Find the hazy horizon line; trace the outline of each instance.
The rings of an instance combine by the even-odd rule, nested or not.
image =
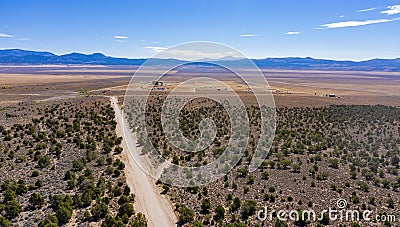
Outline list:
[[[400,59],[400,56],[391,58],[383,57],[375,57],[359,59],[343,58],[338,58],[318,57],[307,55],[308,56],[302,55],[304,56],[276,56],[254,57],[248,57],[248,59],[256,60],[260,60],[272,58],[279,59],[296,58],[300,58],[304,59],[307,58],[311,58],[317,60],[324,60],[341,61],[345,61],[360,62],[379,59],[384,60],[391,60]],[[26,49],[16,48],[0,48],[0,51],[9,50],[19,50],[23,51],[42,52],[47,52],[59,56],[71,54],[82,54],[86,55],[101,54],[107,57],[116,58],[123,58],[132,60],[141,59],[148,59],[153,57],[151,56],[146,57],[144,56],[137,57],[131,56],[115,56],[102,52],[98,52],[72,51],[61,53],[49,50]],[[221,58],[209,58],[212,60],[216,60],[221,59]],[[233,57],[228,55],[223,57],[222,58],[231,57]],[[183,60],[181,59],[174,59],[177,60]],[[240,60],[239,58],[236,60]],[[200,60],[202,59],[197,59]]]

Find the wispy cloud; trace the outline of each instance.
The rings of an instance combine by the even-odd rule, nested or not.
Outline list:
[[[296,31],[290,31],[284,34],[289,35],[297,35],[301,33],[297,31]]]
[[[241,34],[241,37],[254,37],[257,35],[253,34]]]
[[[15,36],[13,36],[8,34],[2,33],[0,33],[0,37],[3,38],[11,38]]]
[[[364,9],[356,11],[358,13],[366,12],[375,10],[378,8],[367,8],[369,9]]]
[[[392,5],[394,6],[389,6],[388,5],[387,10],[380,12],[384,14],[391,15],[400,14],[400,5]]]
[[[400,18],[397,18],[393,19],[380,19],[374,20],[356,21],[346,21],[333,23],[325,24],[321,25],[321,28],[315,28],[318,29],[323,29],[327,28],[328,29],[337,28],[354,27],[367,25],[374,24],[391,22],[395,21],[400,20]]]
[[[181,49],[177,48],[179,49],[169,49],[165,51],[159,51],[158,55],[156,56],[157,58],[168,59],[172,58],[177,59],[191,61],[196,61],[200,60],[201,61],[204,59],[211,59],[230,58],[228,59],[235,58],[243,58],[243,56],[234,51],[223,51],[219,52],[219,51],[215,52],[214,50],[200,49]]]
[[[156,46],[147,46],[143,48],[149,49],[155,52],[160,52],[168,48]]]
[[[130,37],[119,35],[115,35],[114,38],[119,39],[127,39]]]
[[[129,41],[125,40],[117,39],[116,41],[118,42],[125,43]]]
[[[22,41],[30,41],[32,39],[28,38],[20,38],[17,40]]]
[[[338,16],[341,18],[342,18],[346,17],[343,15]]]

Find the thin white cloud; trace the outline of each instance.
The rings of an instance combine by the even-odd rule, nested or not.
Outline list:
[[[354,27],[367,25],[374,24],[391,22],[395,21],[400,20],[400,18],[396,18],[394,19],[380,19],[374,20],[356,21],[346,21],[333,23],[325,24],[321,25],[322,28],[322,29],[326,28],[332,29],[333,28],[337,28]],[[321,28],[315,28],[317,29],[321,29]]]
[[[17,40],[22,41],[30,41],[32,39],[28,38],[20,38]]]
[[[400,14],[400,5],[392,5],[394,6],[389,6],[388,5],[387,10],[380,12],[383,14],[391,15]]]
[[[168,48],[156,46],[147,46],[143,48],[149,49],[155,52],[160,52]]]
[[[255,37],[255,34],[242,34],[241,37]]]
[[[290,31],[284,34],[289,35],[297,35],[301,33],[297,31],[296,31]]]
[[[343,18],[346,16],[342,15],[338,17]]]
[[[119,39],[128,39],[128,37],[126,36],[119,35],[115,35],[114,38]]]
[[[157,58],[167,59],[171,58],[190,61],[196,60],[209,59],[218,59],[226,57],[231,58],[243,58],[243,56],[233,51],[227,51],[215,52],[215,50],[199,49],[195,50],[177,49],[169,49],[169,50],[162,52],[158,51],[160,52],[157,56]]]
[[[125,43],[129,41],[125,40],[117,39],[116,41],[118,42]]]
[[[356,11],[358,13],[372,11],[378,9],[376,8],[367,8],[369,9],[364,9]]]
[[[15,36],[13,36],[8,34],[2,33],[0,33],[0,37],[3,38],[11,38]]]

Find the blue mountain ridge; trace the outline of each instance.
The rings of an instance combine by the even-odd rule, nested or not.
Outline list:
[[[0,64],[7,65],[26,65],[32,64],[36,65],[47,64],[77,64],[100,65],[125,65],[140,66],[148,59],[143,58],[135,59],[110,57],[100,53],[87,54],[77,53],[73,53],[62,55],[57,55],[50,52],[33,51],[17,49],[5,49],[0,51]],[[400,58],[392,59],[374,59],[363,61],[342,61],[322,59],[316,59],[308,57],[304,58],[296,57],[290,57],[286,58],[277,58],[251,59],[259,68],[276,69],[309,70],[351,70],[374,71],[400,71]],[[222,63],[226,66],[231,66],[246,67],[248,61],[243,59],[225,58],[212,60],[213,63]],[[151,59],[151,65],[170,65],[180,63],[185,63],[185,61],[174,59]]]

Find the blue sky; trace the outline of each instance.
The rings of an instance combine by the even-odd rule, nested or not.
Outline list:
[[[100,52],[110,56],[127,57],[148,57],[164,48],[184,42],[195,41],[213,41],[229,45],[241,51],[248,56],[254,58],[298,56],[303,57],[308,56],[318,58],[361,60],[375,58],[400,58],[400,0],[338,0],[334,1],[314,0],[297,1],[293,0],[218,0],[179,1],[175,0],[121,1],[80,1],[70,0],[66,1],[44,0],[31,1],[9,0],[1,0],[0,5],[0,49],[13,48],[47,51],[62,54],[73,52],[91,53]]]

